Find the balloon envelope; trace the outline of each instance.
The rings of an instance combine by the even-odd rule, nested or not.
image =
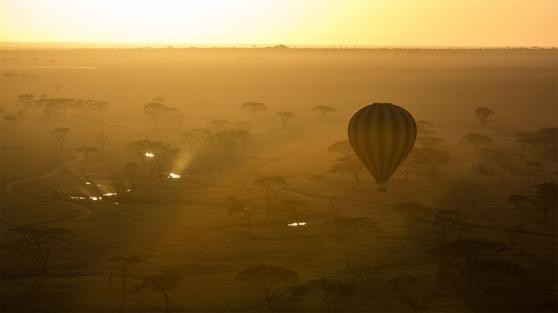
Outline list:
[[[375,179],[379,186],[379,190],[384,191],[384,185],[405,159],[412,149],[414,145],[416,137],[416,124],[414,119],[410,113],[404,109],[396,105],[389,103],[374,103],[358,110],[353,116],[350,121],[348,129],[348,135],[350,143],[355,153]]]

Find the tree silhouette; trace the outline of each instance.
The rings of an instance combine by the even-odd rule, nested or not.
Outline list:
[[[155,121],[158,121],[164,115],[167,108],[166,105],[163,104],[159,102],[151,102],[144,105],[144,113]]]
[[[105,151],[107,146],[108,138],[106,131],[103,127],[102,129],[99,130],[96,136],[96,140],[101,154],[104,155]]]
[[[409,307],[415,313],[424,313],[435,299],[439,296],[439,291],[438,287],[435,283],[429,282],[423,278],[423,279],[410,275],[402,276],[396,278],[392,281],[393,289],[398,298]]]
[[[421,146],[425,148],[432,147],[436,147],[440,145],[444,140],[433,136],[420,136],[418,137],[417,138],[417,143],[421,145]]]
[[[535,186],[535,190],[534,194],[529,196],[517,195],[513,195],[508,198],[508,201],[516,206],[517,209],[522,209],[526,207],[533,207],[543,212],[545,222],[548,221],[549,216],[552,211],[557,209],[558,204],[558,185],[554,183],[540,183]]]
[[[247,102],[242,105],[242,109],[248,110],[252,112],[252,118],[254,121],[256,113],[260,111],[264,111],[268,110],[266,104],[258,102]]]
[[[226,154],[226,155],[231,156],[233,153],[235,146],[241,144],[244,146],[247,142],[250,135],[247,131],[241,130],[222,130],[224,131],[219,131],[212,135],[212,139],[222,147]]]
[[[451,241],[429,250],[429,254],[435,257],[440,266],[445,266],[454,269],[458,275],[464,279],[466,284],[466,291],[469,296],[474,292],[474,284],[479,275],[484,263],[489,262],[495,258],[498,254],[506,248],[504,244],[483,239],[475,238],[462,239]]]
[[[69,230],[61,228],[39,228],[32,226],[24,226],[13,229],[19,240],[17,244],[24,253],[29,253],[34,264],[38,269],[41,275],[43,276],[48,274],[48,267],[49,263],[54,256],[77,242],[74,234]]]
[[[432,122],[424,120],[418,120],[417,122],[416,120],[417,134],[419,136],[429,136],[435,133],[435,132],[430,129],[435,126]]]
[[[440,166],[449,163],[450,159],[450,156],[448,152],[444,150],[433,149],[427,148],[416,148],[416,146],[413,150],[412,158],[412,162],[419,166],[424,167],[428,169],[432,182],[440,172]]]
[[[140,167],[137,163],[133,162],[130,162],[125,164],[122,170],[122,172],[128,180],[129,181],[131,186],[134,186],[134,182],[137,174],[139,171]]]
[[[63,127],[60,127],[53,129],[50,131],[51,135],[55,138],[59,145],[59,151],[62,152],[64,148],[64,145],[65,139],[70,130],[71,129]]]
[[[335,311],[336,307],[346,298],[356,292],[356,288],[354,284],[328,278],[321,278],[319,279],[311,280],[304,284],[292,287],[290,290],[296,297],[305,296],[310,296],[315,298],[322,302],[326,307],[326,311],[329,312]]]
[[[131,256],[113,255],[109,260],[115,265],[116,271],[120,274],[121,282],[121,294],[120,303],[121,311],[124,311],[125,307],[125,297],[127,290],[127,281],[130,271],[139,265],[142,261],[139,257],[135,255]],[[110,272],[108,281],[110,286],[112,286],[112,282],[113,272]]]
[[[194,150],[208,141],[211,137],[211,132],[204,128],[197,128],[184,131],[182,135],[182,139],[183,143],[187,145],[191,150]]]
[[[516,224],[505,227],[505,230],[507,233],[509,241],[509,248],[513,248],[512,249],[516,246],[518,237],[525,232],[526,232],[525,224]]]
[[[439,241],[445,241],[449,240],[452,236],[457,239],[461,239],[462,235],[462,219],[459,211],[446,209],[440,209],[435,212],[432,224],[433,233],[436,234]]]
[[[98,149],[93,147],[85,146],[81,146],[77,148],[76,151],[77,152],[83,155],[85,161],[86,160],[87,160],[90,154],[96,152],[98,152]]]
[[[248,229],[248,238],[253,240],[253,217],[255,216],[256,212],[253,210],[248,209],[245,201],[240,199],[235,196],[231,196],[227,198],[228,204],[229,215],[234,216],[239,216],[243,221]]]
[[[264,264],[250,267],[240,272],[236,276],[236,280],[253,284],[264,292],[265,300],[270,310],[274,311],[274,301],[278,295],[294,284],[298,281],[298,274],[292,270],[277,266],[272,266]]]
[[[411,240],[414,239],[414,233],[415,225],[419,219],[425,217],[432,209],[424,206],[424,204],[420,202],[399,202],[392,207],[401,214],[405,219],[409,237]]]
[[[287,126],[288,121],[296,117],[296,114],[292,112],[289,112],[282,111],[274,113],[280,118],[280,119],[284,128],[288,127]]]
[[[184,120],[184,115],[180,109],[173,107],[166,107],[162,110],[167,119],[170,129],[173,130],[177,129],[183,122]]]
[[[494,114],[495,112],[492,110],[486,107],[480,107],[475,110],[475,116],[479,121],[482,127],[483,126],[484,127],[491,121],[490,116]]]
[[[535,192],[533,198],[539,209],[543,212],[545,221],[548,221],[548,219],[550,212],[557,209],[558,197],[558,185],[554,183],[542,183],[535,186]]]
[[[347,155],[349,156],[342,157],[337,159],[335,165],[334,163],[328,172],[335,173],[341,173],[339,174],[347,173],[353,176],[354,179],[357,186],[361,186],[360,175],[363,169],[363,166],[355,155]]]
[[[476,133],[470,133],[463,138],[463,142],[466,144],[472,145],[476,151],[483,147],[494,144],[494,140],[491,138],[487,136]]]
[[[321,113],[322,114],[322,118],[324,119],[326,118],[326,114],[332,112],[336,112],[338,111],[334,108],[330,106],[326,105],[319,105],[312,108],[313,111],[317,111]]]
[[[294,199],[283,199],[279,201],[279,205],[280,209],[284,211],[289,217],[291,219],[297,219],[298,217],[298,211],[303,208],[306,207],[306,203],[302,201]]]
[[[104,101],[96,101],[94,102],[89,104],[90,109],[95,112],[96,112],[97,116],[97,118],[100,118],[102,113],[108,111],[108,103]]]
[[[169,304],[169,291],[175,288],[179,285],[183,278],[181,274],[175,271],[169,271],[171,270],[165,272],[151,275],[145,277],[140,284],[136,286],[135,290],[141,290],[146,289],[150,290],[154,292],[158,292],[162,293],[164,301],[165,312],[169,312],[170,305]]]
[[[255,180],[254,183],[257,186],[262,190],[266,204],[267,215],[271,217],[272,202],[275,197],[275,195],[279,188],[289,186],[285,178],[278,176],[268,176],[266,177],[262,177]]]

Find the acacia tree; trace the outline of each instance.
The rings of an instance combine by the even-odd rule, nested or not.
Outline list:
[[[296,219],[298,216],[298,211],[303,208],[306,207],[306,203],[302,201],[294,199],[284,199],[279,201],[279,207],[292,219]]]
[[[337,109],[334,108],[328,105],[319,105],[312,108],[313,112],[314,111],[320,112],[322,114],[322,118],[324,119],[326,118],[326,114],[332,112],[337,112]]]
[[[248,230],[248,237],[250,240],[253,239],[253,218],[257,212],[248,208],[246,202],[242,200],[235,196],[231,196],[227,198],[228,204],[229,215],[234,216],[238,216],[242,219],[246,226]]]
[[[182,135],[182,139],[183,143],[187,145],[192,151],[196,149],[210,140],[211,136],[211,132],[204,128],[197,128],[184,131]]]
[[[280,118],[280,119],[284,128],[288,127],[287,126],[288,121],[296,117],[296,114],[292,112],[289,112],[282,111],[274,113]]]
[[[402,276],[395,278],[392,282],[393,290],[399,299],[405,304],[415,313],[422,313],[426,312],[431,303],[439,296],[439,291],[437,283],[429,281],[432,279],[421,278],[423,279],[410,275]]]
[[[543,183],[535,185],[535,193],[529,196],[517,195],[513,195],[508,198],[508,201],[516,206],[516,208],[521,209],[527,207],[533,207],[543,212],[544,217],[544,221],[547,222],[551,212],[558,208],[558,185],[554,183]]]
[[[245,142],[241,136],[249,136],[245,131],[233,130],[224,130],[214,133],[212,139],[222,147],[227,156],[231,156],[235,148],[239,143],[244,145],[244,141]]]
[[[268,110],[266,104],[259,102],[247,102],[242,105],[242,109],[248,110],[252,112],[252,119],[255,120],[256,113],[261,111],[265,111]]]
[[[77,152],[83,155],[85,161],[87,161],[90,154],[98,151],[99,150],[93,147],[85,146],[81,146],[77,148],[76,151]]]
[[[361,186],[360,175],[362,173],[363,167],[358,158],[354,155],[347,155],[349,156],[342,157],[337,159],[335,164],[332,165],[329,172],[342,174],[347,173],[353,176],[354,179],[357,186]]]
[[[463,142],[466,144],[472,145],[474,147],[475,151],[477,151],[481,148],[487,146],[492,145],[495,143],[493,139],[487,136],[476,133],[469,133],[463,138]]]
[[[155,122],[159,121],[162,116],[164,115],[167,108],[166,105],[163,104],[159,102],[151,102],[144,105],[144,112],[148,117],[152,118]]]
[[[120,303],[121,311],[124,311],[125,307],[125,297],[127,290],[127,280],[130,272],[142,262],[141,258],[134,255],[130,256],[114,255],[109,260],[115,265],[116,271],[120,274],[121,282],[121,294]],[[110,286],[112,287],[112,279],[114,272],[110,272],[108,280]]]
[[[59,144],[59,151],[62,152],[64,148],[64,145],[65,139],[70,130],[71,129],[63,127],[59,127],[51,130],[50,131],[51,134]]]
[[[250,267],[238,273],[235,279],[241,282],[245,282],[253,284],[258,288],[260,288],[263,292],[265,297],[265,301],[270,311],[274,311],[274,301],[278,295],[293,285],[298,281],[298,274],[294,271],[282,267],[263,264],[258,264],[260,265]]]
[[[35,98],[36,97],[32,94],[22,94],[17,96],[17,105],[23,113],[27,113],[32,108]]]
[[[177,129],[184,121],[184,115],[180,109],[173,107],[165,107],[163,111],[163,112],[167,119],[170,129],[173,130]]]
[[[437,237],[438,241],[448,241],[453,235],[457,239],[462,239],[462,220],[460,212],[456,210],[444,209],[440,209],[435,212],[434,217],[432,223],[432,228],[433,232]]]
[[[433,136],[421,136],[417,137],[417,143],[421,145],[424,148],[432,147],[435,148],[439,146],[444,140]]]
[[[39,228],[32,226],[24,226],[13,229],[13,231],[19,239],[16,245],[22,252],[30,254],[32,262],[38,269],[42,277],[48,274],[48,266],[52,258],[57,254],[65,250],[76,243],[78,242],[73,232],[69,230],[61,228]]]
[[[417,122],[416,120],[417,134],[419,136],[428,136],[433,134],[436,133],[430,129],[435,126],[434,123],[431,122],[426,120],[418,120]]]
[[[99,150],[101,154],[103,156],[106,149],[108,140],[108,137],[105,129],[103,128],[101,128],[98,132],[96,136],[96,140],[99,147]]]
[[[453,269],[465,282],[467,295],[472,295],[474,291],[474,287],[476,280],[480,275],[484,264],[492,261],[502,251],[507,247],[504,244],[483,239],[473,238],[462,239],[451,241],[429,250],[429,254],[434,256],[440,266]]]
[[[100,118],[102,113],[108,111],[108,103],[104,101],[95,101],[89,104],[89,108],[97,114],[97,118]]]
[[[308,296],[316,298],[324,304],[327,312],[332,312],[349,296],[356,292],[356,288],[354,284],[328,278],[321,278],[319,279],[311,280],[304,284],[293,287],[289,290],[297,297]]]
[[[151,275],[145,277],[140,284],[136,286],[135,290],[141,290],[146,289],[150,290],[154,292],[159,292],[162,294],[164,301],[165,312],[169,312],[169,292],[177,287],[183,279],[183,277],[179,272],[169,270],[165,272]]]
[[[262,177],[255,180],[254,183],[257,186],[262,190],[266,204],[267,211],[267,215],[270,216],[271,212],[272,203],[279,188],[288,186],[287,182],[284,177],[278,176],[265,176],[267,177]]]
[[[130,162],[125,164],[122,170],[122,172],[124,175],[128,180],[131,186],[134,186],[134,182],[138,172],[139,172],[140,167],[137,163],[133,162]]]
[[[424,218],[432,209],[425,206],[420,202],[399,202],[392,207],[401,214],[405,218],[409,239],[414,240],[415,226],[419,219]]]
[[[482,127],[483,126],[484,127],[491,121],[490,116],[492,116],[495,112],[492,110],[486,107],[480,107],[475,110],[475,116],[479,121]]]

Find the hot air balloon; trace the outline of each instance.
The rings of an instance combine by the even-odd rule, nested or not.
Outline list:
[[[401,107],[388,103],[376,103],[366,106],[360,109],[354,114],[349,123],[348,130],[349,141],[355,153],[375,179],[378,185],[378,191],[385,191],[385,184],[411,151],[414,145],[416,137],[416,124],[414,119],[410,113]]]

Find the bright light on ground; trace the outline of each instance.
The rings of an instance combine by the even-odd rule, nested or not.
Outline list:
[[[118,194],[115,192],[110,192],[108,193],[103,193],[103,196],[108,196],[106,197],[115,196]]]
[[[169,173],[168,176],[171,179],[177,179],[181,178],[181,175],[173,173]]]
[[[102,200],[102,197],[92,196],[88,197],[93,201],[95,201]]]
[[[306,225],[306,222],[296,222],[288,224],[289,227],[293,227],[304,226]]]
[[[145,157],[150,158],[151,158],[155,157],[155,154],[150,152],[145,152]]]
[[[93,183],[89,182],[85,182],[86,185],[91,185]]]

